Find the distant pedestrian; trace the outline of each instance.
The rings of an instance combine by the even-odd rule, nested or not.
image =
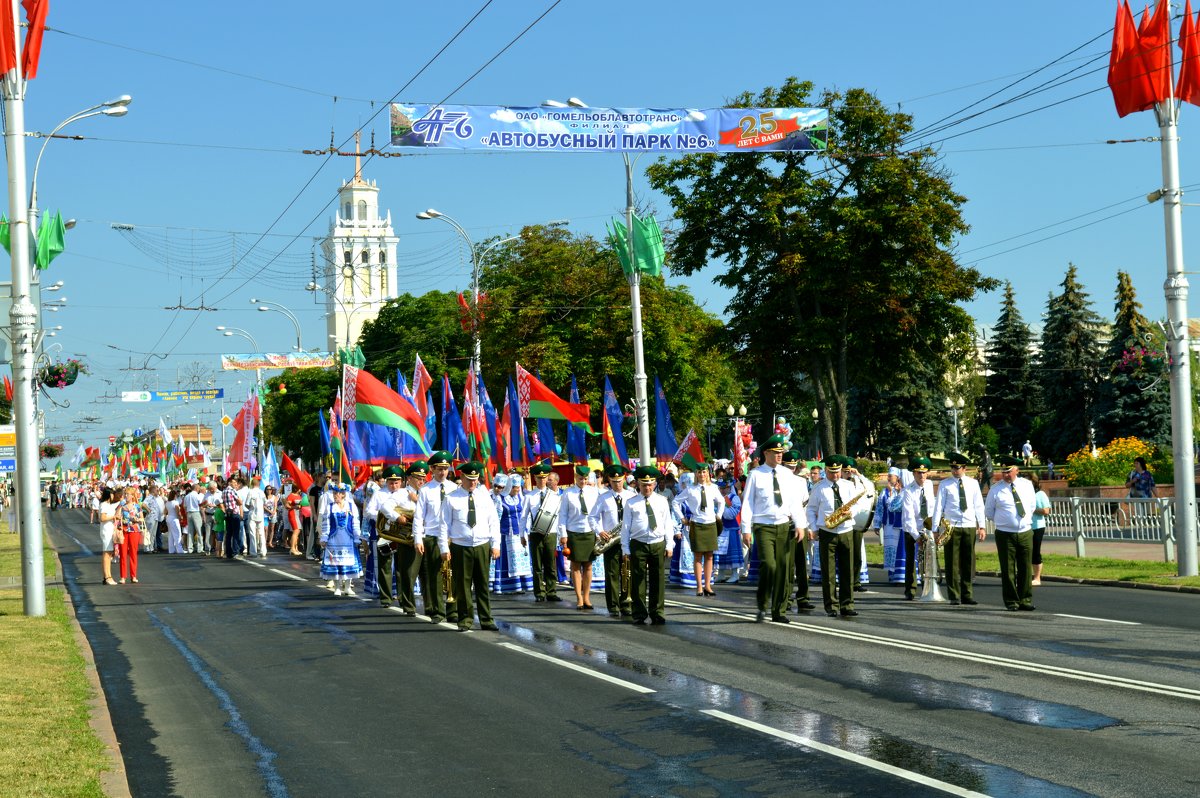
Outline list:
[[[1149,472],[1146,461],[1143,457],[1136,457],[1134,469],[1130,473],[1125,486],[1129,491],[1129,498],[1154,498],[1156,494],[1156,487],[1153,475]]]

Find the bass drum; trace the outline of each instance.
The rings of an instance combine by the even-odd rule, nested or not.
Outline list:
[[[867,492],[856,502],[853,514],[855,532],[868,529],[873,520],[877,494],[874,483],[854,481],[859,490],[866,488]]]

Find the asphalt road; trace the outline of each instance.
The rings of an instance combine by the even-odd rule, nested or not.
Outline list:
[[[98,531],[74,510],[49,513],[67,582],[92,645],[134,796],[527,795],[1024,795],[1195,796],[1200,788],[1193,762],[1200,739],[1200,595],[1059,584],[1037,588],[1035,613],[1004,612],[996,579],[980,579],[977,608],[907,603],[896,586],[877,586],[857,599],[858,619],[794,616],[791,625],[753,623],[753,587],[723,585],[715,599],[669,589],[667,626],[636,627],[568,605],[535,604],[530,596],[492,597],[501,632],[463,633],[325,591],[312,563],[273,554],[264,562],[229,562],[189,555],[144,555],[139,584],[106,588],[99,580]]]

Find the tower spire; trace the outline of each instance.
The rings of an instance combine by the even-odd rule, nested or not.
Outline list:
[[[354,178],[355,182],[362,182],[361,171],[361,130],[355,132],[355,169]]]

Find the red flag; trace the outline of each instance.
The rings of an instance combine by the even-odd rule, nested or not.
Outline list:
[[[509,399],[509,392],[506,390],[503,409],[497,423],[497,432],[498,462],[501,468],[509,472],[513,467],[510,439],[512,434]]]
[[[285,471],[289,474],[295,484],[300,488],[301,492],[306,493],[313,483],[313,479],[308,472],[300,469],[290,458],[286,453],[282,453],[282,459],[280,464]]]
[[[3,386],[5,398],[7,401],[11,403],[13,399],[13,385],[9,375],[3,375]]]
[[[0,17],[0,73],[6,73],[17,66],[17,43],[16,31],[13,26],[10,13],[2,13]],[[9,11],[11,6],[5,6],[5,12]]]
[[[27,32],[24,45],[23,58],[23,71],[25,79],[32,79],[36,77],[42,42],[49,6],[49,0],[22,0],[22,5],[25,9],[27,21]]]
[[[1154,103],[1171,98],[1171,29],[1169,0],[1159,0],[1152,17],[1147,7],[1138,31],[1138,39],[1144,72],[1148,79]]]
[[[471,319],[471,310],[462,292],[458,292],[457,299],[460,309],[460,326],[464,332],[470,332],[473,326]]]
[[[538,379],[517,364],[517,393],[521,416],[527,418],[543,418],[564,420],[570,423],[579,425],[592,433],[589,421],[590,406],[586,404],[567,403],[556,395]]]
[[[1196,20],[1193,16],[1190,1],[1187,0],[1180,32],[1179,43],[1182,53],[1179,79],[1176,85],[1176,96],[1179,100],[1200,106],[1200,36]]]
[[[1117,9],[1108,77],[1108,82],[1119,117],[1150,108],[1157,100],[1154,94],[1154,87],[1143,61],[1139,36],[1127,0],[1122,0]],[[1143,18],[1143,24],[1147,24],[1151,16],[1147,13]]]

